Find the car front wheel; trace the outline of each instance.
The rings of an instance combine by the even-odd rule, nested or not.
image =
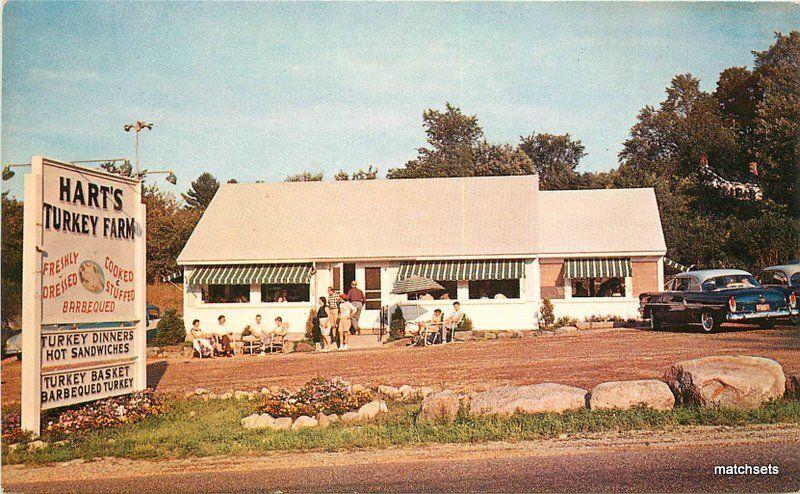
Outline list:
[[[660,317],[655,313],[651,311],[650,318],[650,324],[651,330],[658,331],[662,329],[663,324]]]
[[[713,313],[706,311],[700,314],[700,323],[702,328],[704,332],[709,333],[714,332],[717,328],[718,323]]]

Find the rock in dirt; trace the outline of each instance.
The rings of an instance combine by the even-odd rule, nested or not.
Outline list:
[[[559,327],[554,330],[554,334],[558,334],[557,335],[573,333],[578,331],[578,328],[574,326],[562,326],[564,327]]]
[[[287,430],[291,429],[293,423],[291,417],[280,417],[272,420],[271,424],[266,427],[273,430]]]
[[[381,400],[375,400],[360,407],[357,413],[360,420],[369,420],[374,418],[380,413],[384,412],[387,408],[385,403]]]
[[[358,422],[360,418],[358,412],[348,412],[341,415],[339,419],[342,424],[350,424]]]
[[[297,418],[294,422],[291,427],[292,430],[299,430],[304,428],[308,428],[317,427],[318,423],[317,419],[304,415]]]
[[[663,378],[673,391],[679,402],[704,406],[722,406],[745,409],[754,409],[768,401],[781,398],[785,394],[786,377],[779,363],[771,359],[749,356],[712,356],[683,361],[672,365]]]
[[[456,418],[461,405],[460,400],[460,396],[452,390],[447,390],[427,395],[423,400],[420,416],[421,420],[442,421],[448,421]]]
[[[656,410],[668,410],[674,407],[675,401],[674,395],[666,383],[656,380],[633,380],[629,381],[612,381],[599,384],[592,391],[590,397],[590,408],[594,410],[607,409],[628,409],[636,406],[643,405]]]
[[[27,449],[30,451],[34,451],[46,449],[48,447],[48,443],[45,442],[41,440],[36,440],[29,443]]]
[[[400,398],[402,395],[399,389],[395,387],[387,385],[378,385],[378,393],[387,397],[395,399]]]
[[[506,386],[491,389],[473,396],[470,406],[470,413],[477,414],[489,414],[510,415],[518,411],[525,413],[561,413],[568,410],[586,408],[587,391],[580,388],[554,383],[544,383],[524,386]]]

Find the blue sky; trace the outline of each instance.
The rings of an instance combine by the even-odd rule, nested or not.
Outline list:
[[[152,131],[141,134],[143,167],[176,169],[179,179],[176,191],[182,191],[204,170],[222,179],[277,181],[302,170],[324,171],[328,179],[338,170],[378,165],[382,173],[414,157],[425,138],[421,122],[421,111],[450,102],[478,117],[490,142],[513,142],[532,132],[570,133],[587,147],[582,170],[607,170],[617,165],[616,157],[640,108],[663,100],[665,86],[676,73],[690,72],[701,78],[705,89],[712,90],[719,72],[730,65],[752,65],[751,50],[763,50],[773,42],[773,32],[800,28],[800,6],[788,4],[732,4],[438,3],[105,3],[9,2],[3,16],[2,163],[27,162],[34,153],[67,160],[133,156],[132,137],[121,126],[140,118],[156,123]],[[3,187],[20,194],[20,174]]]

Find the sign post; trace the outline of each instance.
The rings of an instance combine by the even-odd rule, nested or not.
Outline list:
[[[22,408],[21,425],[24,430],[40,435],[41,410],[134,392],[146,388],[145,207],[141,202],[141,184],[138,180],[39,157],[32,158],[32,172],[25,177],[25,199],[23,257]]]

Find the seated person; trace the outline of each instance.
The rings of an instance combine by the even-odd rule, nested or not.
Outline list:
[[[287,334],[289,325],[288,323],[283,322],[282,317],[279,316],[274,319],[275,324],[274,327],[267,329],[266,332],[269,336],[284,336]]]
[[[449,300],[450,298],[450,296],[448,292],[444,292],[439,298],[441,300]]]
[[[208,335],[204,333],[200,327],[200,323],[198,319],[192,321],[192,327],[190,331],[190,334],[192,338],[192,344],[194,349],[200,358],[207,357],[215,358],[214,351],[214,347],[211,340]]]
[[[434,300],[434,298],[430,293],[426,292],[419,297],[419,300]]]
[[[437,308],[434,311],[432,318],[428,321],[424,323],[422,327],[424,327],[426,335],[431,335],[437,332],[442,333],[444,323],[442,310]]]
[[[261,314],[257,314],[255,317],[255,321],[254,324],[248,325],[243,333],[242,341],[248,342],[263,341],[268,329],[266,327],[263,323]]]
[[[232,334],[225,325],[226,318],[223,314],[218,317],[218,325],[215,329],[214,342],[215,340],[215,350],[217,355],[230,357],[233,356],[234,352],[232,344]]]
[[[494,299],[498,300],[503,299],[507,299],[507,296],[504,294],[500,292],[499,292],[495,294]]]
[[[443,327],[443,336],[442,340],[445,341],[445,337],[449,338],[450,331],[457,327],[461,323],[465,316],[465,314],[461,311],[460,307],[460,303],[457,301],[453,303],[453,310],[449,316],[445,319]]]

